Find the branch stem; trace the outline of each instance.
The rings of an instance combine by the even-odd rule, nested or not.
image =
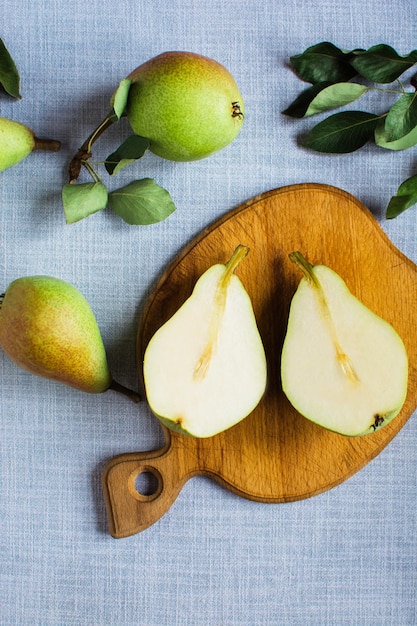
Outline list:
[[[76,182],[80,174],[82,166],[87,160],[91,158],[92,154],[91,150],[93,145],[106,130],[116,121],[109,116],[107,116],[89,136],[84,142],[75,155],[72,160],[69,167],[69,182],[74,183]]]
[[[88,161],[83,161],[83,164],[95,182],[101,182],[101,179],[98,174],[92,166]]]

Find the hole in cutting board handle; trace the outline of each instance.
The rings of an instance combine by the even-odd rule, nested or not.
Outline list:
[[[162,493],[163,485],[163,481],[162,476],[158,470],[150,466],[143,466],[138,468],[130,475],[128,483],[130,493],[133,497],[141,502],[155,500]]]

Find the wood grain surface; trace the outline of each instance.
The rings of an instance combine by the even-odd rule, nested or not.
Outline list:
[[[194,239],[164,273],[147,302],[140,324],[137,341],[138,372],[141,379],[143,354],[152,335],[178,308],[190,294],[198,277],[212,264],[227,262],[238,243],[247,245],[251,252],[236,270],[252,300],[268,360],[268,387],[263,399],[251,415],[228,431],[207,439],[194,439],[165,430],[165,446],[159,450],[118,455],[106,464],[103,474],[103,487],[111,535],[124,537],[144,530],[165,514],[188,479],[196,475],[208,475],[238,495],[257,501],[277,503],[307,498],[336,486],[359,470],[385,447],[402,427],[416,408],[417,317],[417,267],[391,243],[369,211],[356,199],[340,189],[320,184],[302,184],[285,187],[262,194],[228,213]],[[409,391],[403,410],[391,424],[373,434],[358,438],[349,438],[327,431],[303,418],[291,406],[282,391],[280,380],[280,354],[285,333],[291,299],[301,278],[300,271],[289,261],[288,254],[299,249],[312,264],[327,264],[343,277],[350,289],[362,302],[393,325],[403,338],[409,357]],[[137,488],[137,476],[147,471],[156,479],[153,493],[142,495]]]

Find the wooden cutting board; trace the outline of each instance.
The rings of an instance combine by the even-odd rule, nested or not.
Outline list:
[[[267,356],[268,366],[268,386],[264,398],[251,415],[239,424],[225,432],[208,439],[195,439],[165,430],[165,445],[158,450],[119,455],[108,462],[103,473],[103,486],[111,535],[120,538],[142,531],[158,520],[171,506],[186,481],[194,475],[208,475],[236,494],[256,501],[278,503],[307,498],[336,486],[359,470],[386,446],[406,422],[417,406],[417,267],[391,243],[369,211],[356,199],[340,189],[318,184],[302,184],[277,189],[258,196],[225,215],[191,242],[165,272],[148,300],[138,331],[137,348],[139,375],[141,379],[143,354],[152,335],[178,308],[190,294],[198,277],[212,264],[227,261],[239,242],[250,247],[250,254],[238,267],[237,272],[251,297]],[[373,434],[358,438],[349,438],[329,432],[301,417],[291,406],[280,388],[280,353],[285,333],[291,299],[301,278],[300,271],[289,261],[288,254],[298,249],[314,264],[326,264],[342,276],[353,293],[366,305],[393,325],[403,338],[409,357],[409,392],[402,412],[391,424]],[[139,477],[152,476],[154,483],[151,493],[138,488]]]

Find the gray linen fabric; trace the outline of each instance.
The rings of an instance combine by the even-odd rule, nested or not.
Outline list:
[[[15,101],[0,95],[0,114],[29,124],[40,135],[62,140],[60,155],[39,153],[0,175],[0,270],[2,289],[20,275],[51,274],[72,282],[84,293],[96,313],[116,379],[136,387],[135,338],[137,325],[147,295],[166,266],[193,236],[230,209],[261,192],[292,183],[319,182],[339,186],[366,203],[396,246],[417,262],[417,207],[389,223],[384,217],[386,204],[402,180],[416,172],[415,150],[393,153],[368,146],[354,155],[322,156],[298,148],[296,136],[313,122],[295,122],[280,113],[304,87],[287,66],[289,57],[324,39],[346,49],[388,43],[404,54],[416,47],[416,3],[412,0],[264,0],[231,0],[87,1],[24,0],[0,3],[0,33],[20,69],[23,100]],[[416,419],[414,415],[391,444],[360,472],[335,489],[305,501],[282,505],[260,504],[237,497],[205,477],[188,481],[170,511],[146,532],[118,541],[109,535],[99,475],[106,461],[118,453],[154,449],[162,445],[162,432],[145,405],[137,406],[110,393],[95,398],[25,373],[0,354],[0,520],[0,623],[5,626],[400,626],[416,624],[417,541],[416,524]],[[65,225],[60,196],[69,158],[107,112],[112,90],[134,67],[162,51],[178,49],[194,51],[216,58],[230,69],[245,96],[247,115],[240,137],[226,149],[205,161],[173,164],[150,155],[111,179],[102,171],[109,188],[119,187],[135,178],[150,177],[169,190],[179,208],[166,222],[143,228],[130,227],[108,210],[72,226]],[[124,120],[96,144],[96,161],[108,155],[129,132]]]

